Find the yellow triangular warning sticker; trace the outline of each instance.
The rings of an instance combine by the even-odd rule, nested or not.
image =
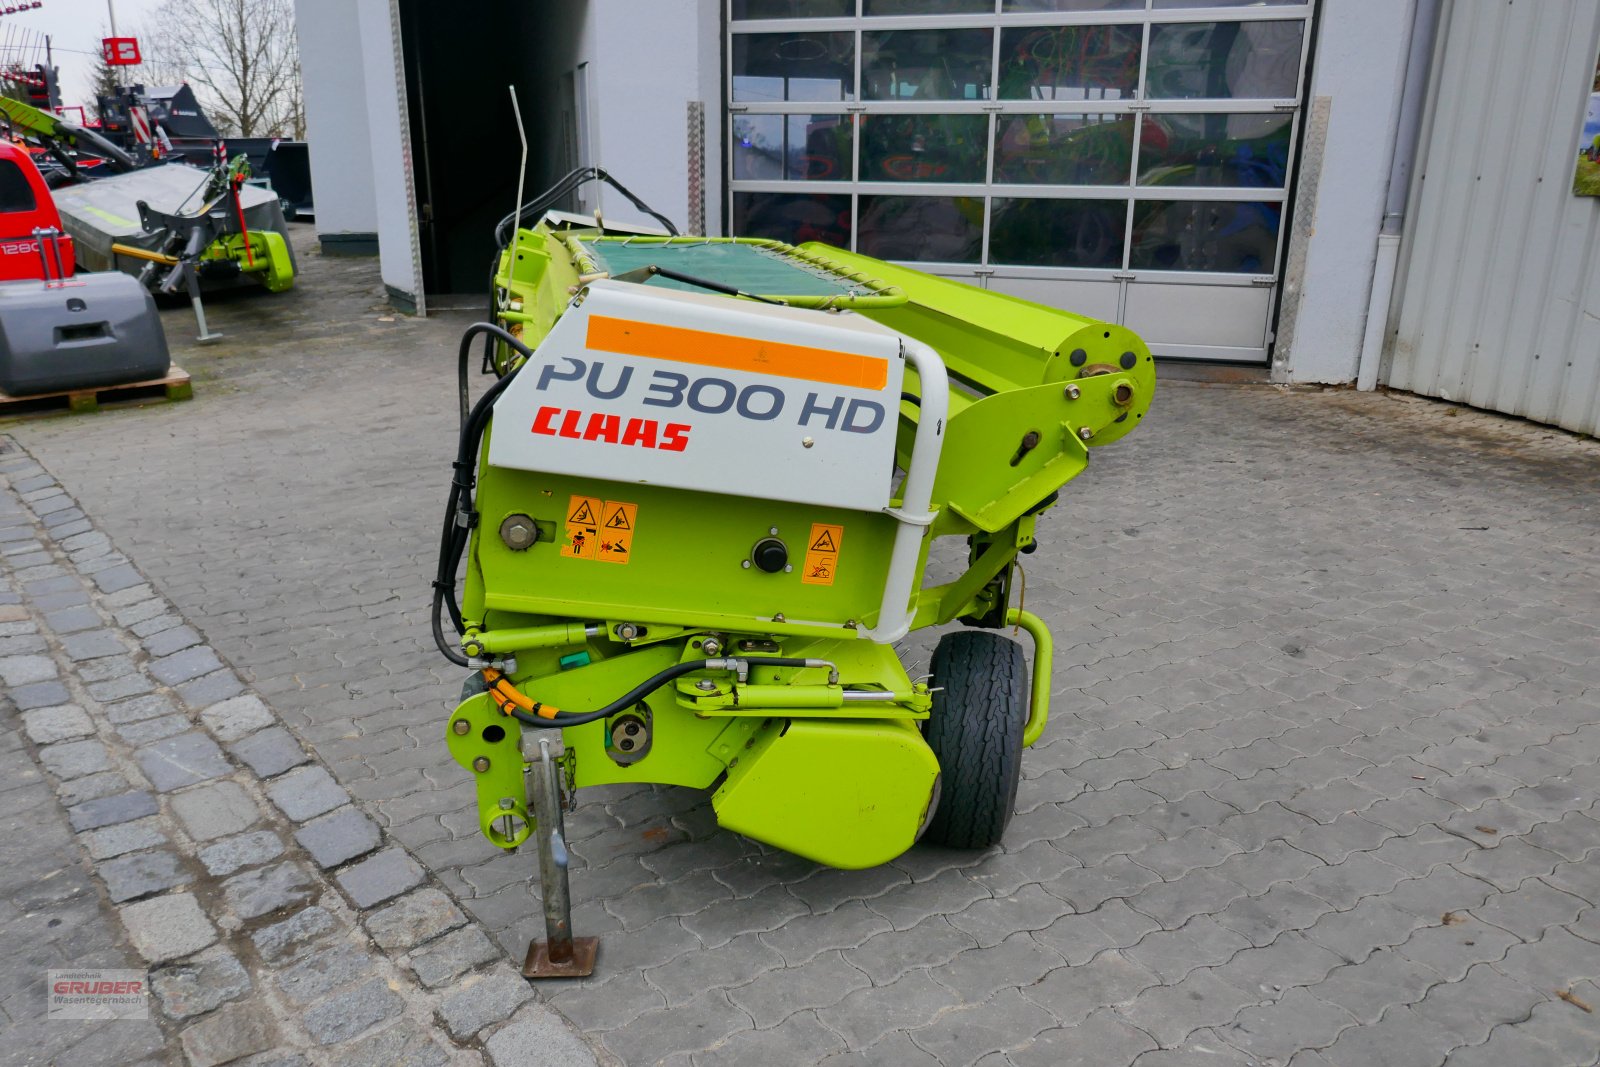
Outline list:
[[[579,506],[570,514],[567,521],[571,523],[583,525],[596,525],[596,519],[588,498],[578,498]]]
[[[609,518],[604,525],[608,529],[618,529],[625,530],[632,529],[625,510],[618,508]]]
[[[831,530],[824,528],[822,534],[813,541],[809,547],[810,551],[831,553],[839,551]]]

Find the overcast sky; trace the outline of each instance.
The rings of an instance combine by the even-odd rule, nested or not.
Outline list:
[[[34,34],[50,36],[55,63],[59,69],[63,103],[68,104],[88,104],[93,77],[94,57],[98,54],[102,37],[108,35],[110,19],[107,0],[42,0],[40,9],[0,16],[0,47],[10,44],[14,50],[0,55],[0,61],[14,59],[17,42],[25,36],[31,41]],[[113,0],[119,36],[134,36],[161,0]],[[138,67],[128,68],[131,80],[137,80]]]

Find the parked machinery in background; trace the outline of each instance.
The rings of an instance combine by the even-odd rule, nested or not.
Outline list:
[[[168,160],[156,141],[140,141],[130,152],[98,132],[14,100],[0,98],[0,114],[11,133],[41,147],[60,172],[55,194],[64,229],[74,238],[79,261],[89,270],[120,270],[134,274],[155,293],[186,291],[194,308],[201,340],[215,339],[205,323],[201,289],[250,282],[276,293],[292,287],[296,271],[281,202],[270,190],[250,183],[251,169],[244,156],[227,157],[223,140],[211,141],[206,169]]]
[[[0,141],[0,389],[12,397],[146,381],[163,377],[171,364],[165,337],[151,294],[133,278],[121,273],[84,274],[77,271],[74,240],[64,233],[51,194],[28,153],[10,143]]]

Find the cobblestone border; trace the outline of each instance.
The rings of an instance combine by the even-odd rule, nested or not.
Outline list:
[[[379,827],[82,511],[54,478],[8,437],[0,438],[0,567],[22,602],[0,606],[0,681],[128,939],[150,967],[154,1009],[189,1061],[202,1067],[238,1061],[261,1067],[333,1062],[346,1065],[595,1064],[596,1054],[558,1013],[540,1002],[500,950],[415,860]]]

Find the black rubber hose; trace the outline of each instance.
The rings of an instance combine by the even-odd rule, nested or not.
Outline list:
[[[584,167],[575,169],[543,193],[523,205],[520,210],[507,215],[496,225],[495,234],[497,246],[502,249],[510,242],[510,230],[518,216],[536,216],[546,210],[563,197],[585,183],[598,180],[607,183],[639,210],[655,219],[673,236],[679,236],[679,230],[668,218],[650,207],[602,168],[596,167]]]
[[[509,228],[523,212],[515,212],[499,221],[494,232],[495,246],[488,274],[487,320],[494,320],[500,311],[497,302],[497,280],[501,258],[510,239]],[[536,197],[524,207],[530,210],[541,204],[548,206],[579,187],[584,182],[584,169],[572,171],[559,182]],[[482,372],[486,374],[494,371],[494,338],[486,334],[484,344]]]
[[[485,335],[491,345],[496,337],[511,346],[527,358],[533,357],[533,350],[505,329],[493,323],[481,322],[469,326],[462,336],[458,352],[458,390],[461,415],[461,432],[465,433],[469,416],[469,404],[468,362],[473,338],[480,334]]]
[[[445,590],[436,587],[434,594],[430,619],[434,638],[437,646],[443,655],[451,662],[460,667],[470,667],[469,659],[463,653],[448,642],[443,631],[440,613],[445,597]]]
[[[438,609],[447,608],[457,634],[465,631],[455,596],[455,575],[470,535],[472,504],[477,452],[494,403],[516,375],[508,374],[489,387],[467,414],[460,431],[457,455],[443,522],[432,612],[432,625],[436,643],[447,658],[461,666],[467,666],[466,658],[445,640]],[[460,347],[463,395],[465,400],[465,364],[473,339],[481,333],[496,336],[531,359],[533,351],[502,328],[490,323],[476,323],[465,330]]]
[[[487,316],[492,320],[498,313],[495,280],[498,276],[500,259],[511,238],[511,230],[518,218],[526,216],[535,219],[561,199],[587,182],[599,180],[609,184],[641,211],[656,219],[673,236],[679,236],[679,230],[668,218],[651,208],[600,167],[581,167],[570,172],[552,186],[523,205],[521,209],[505,216],[496,226],[494,233],[496,248],[490,263]],[[486,374],[492,367],[493,338],[485,337],[484,364]]]
[[[698,670],[706,669],[713,661],[705,659],[682,662],[651,676],[620,697],[600,709],[591,712],[567,714],[559,713],[553,718],[544,718],[513,708],[510,713],[522,723],[538,728],[563,728],[581,725],[607,717],[632,707],[643,698],[673,679]],[[763,656],[747,660],[751,666],[806,667],[809,661],[801,658],[775,657]]]

